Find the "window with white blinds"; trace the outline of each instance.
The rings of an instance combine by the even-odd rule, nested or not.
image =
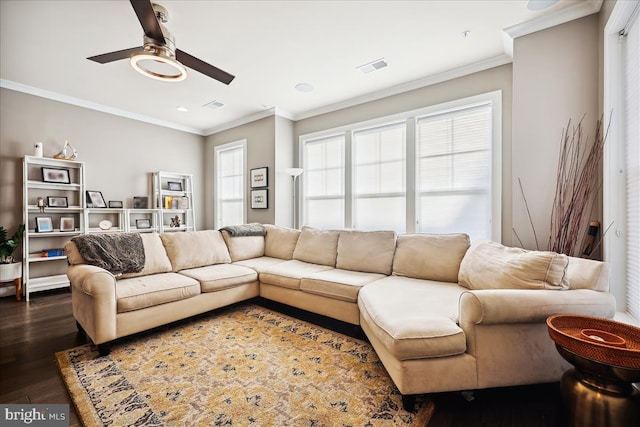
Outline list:
[[[419,119],[417,123],[417,193],[418,231],[426,233],[454,233],[463,230],[474,240],[490,238],[491,200],[491,105],[481,105],[440,114],[435,114]]]
[[[626,163],[625,190],[626,216],[626,312],[636,320],[640,320],[640,107],[639,103],[640,97],[640,25],[637,12],[625,31],[626,35],[622,39],[622,74],[623,114],[625,150],[624,156]]]
[[[214,152],[215,176],[215,186],[216,190],[214,195],[215,203],[215,227],[219,228],[230,225],[244,224],[246,216],[245,204],[245,161],[246,141],[240,141],[215,147]]]
[[[307,141],[303,147],[303,166],[304,172],[302,201],[303,205],[304,219],[303,223],[325,229],[344,228],[345,188],[345,139],[343,134],[319,139]]]
[[[406,229],[406,192],[405,188],[406,176],[406,152],[405,148],[406,140],[406,122],[401,122],[393,124],[354,132],[352,144],[353,184],[353,228],[365,230],[394,230],[402,234]]]

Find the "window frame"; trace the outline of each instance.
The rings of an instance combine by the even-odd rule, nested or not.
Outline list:
[[[223,227],[222,220],[219,215],[221,211],[221,201],[219,197],[221,184],[218,173],[219,152],[227,151],[240,148],[242,151],[243,156],[242,165],[243,169],[242,171],[241,188],[242,194],[241,198],[242,206],[242,224],[246,223],[247,217],[247,191],[246,187],[247,177],[247,139],[236,141],[215,146],[214,149],[214,223],[215,230]]]

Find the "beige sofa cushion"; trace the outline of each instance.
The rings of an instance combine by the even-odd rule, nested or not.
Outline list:
[[[200,282],[201,292],[206,293],[227,289],[246,284],[256,282],[258,277],[256,271],[246,267],[230,264],[218,264],[180,271],[180,274],[190,277]]]
[[[362,272],[338,269],[332,269],[312,274],[302,278],[300,282],[300,290],[305,292],[354,303],[357,302],[358,293],[363,286],[385,277],[383,274]]]
[[[308,263],[296,260],[289,260],[269,267],[259,274],[259,278],[260,282],[282,287],[293,289],[299,289],[302,277],[306,277],[315,273],[332,269],[333,268],[328,266]]]
[[[227,247],[221,234],[218,230],[201,230],[203,231],[179,232],[164,233],[160,235],[171,263],[173,271],[178,271],[186,269],[210,265],[226,263],[230,263],[231,259]]]
[[[387,276],[391,274],[396,243],[396,233],[393,231],[341,231],[339,235],[337,251],[336,267],[340,269],[383,274]]]
[[[568,256],[546,251],[530,251],[519,248],[504,246],[496,242],[486,241],[479,241],[471,245],[460,266],[459,283],[470,289],[568,289],[569,285],[566,274],[568,262]]]
[[[118,279],[135,277],[172,271],[172,266],[158,233],[141,233],[140,236],[142,240],[145,254],[145,263],[143,268],[140,272],[134,273],[128,273],[117,276]],[[74,242],[68,241],[65,245],[65,249],[68,258],[68,262],[72,265],[82,264],[86,263]]]
[[[310,263],[335,267],[336,263],[338,240],[341,232],[328,230],[319,230],[308,226],[304,226],[298,239],[293,255],[293,259]]]
[[[570,289],[590,289],[602,292],[609,292],[609,264],[605,262],[574,257],[569,257],[567,269],[567,276]]]
[[[163,273],[151,275],[129,278],[120,280],[116,288],[117,312],[120,313],[142,309],[153,306],[189,298],[200,294],[200,285],[196,280],[177,273]]]
[[[300,234],[299,230],[268,224],[263,224],[267,231],[265,238],[265,242],[264,255],[268,257],[277,258],[287,260],[291,260]]]
[[[233,237],[230,233],[223,229],[221,233],[228,249],[232,262],[240,261],[264,256],[265,244],[264,236],[243,236]]]
[[[460,264],[470,244],[469,236],[465,234],[407,234],[398,236],[393,264],[393,275],[438,281],[457,282]]]

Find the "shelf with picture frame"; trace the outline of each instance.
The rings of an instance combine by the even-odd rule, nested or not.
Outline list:
[[[124,218],[125,231],[130,232],[148,233],[149,232],[161,232],[158,219],[159,217],[159,211],[156,209],[126,209],[124,212]]]
[[[195,220],[193,178],[191,174],[159,171],[151,174],[152,186],[152,198],[154,206],[158,211],[159,232],[196,231]]]
[[[30,298],[30,294],[40,291],[70,286],[66,275],[66,257],[62,249],[65,243],[73,237],[85,233],[84,199],[85,171],[83,162],[64,160],[31,156],[24,156],[23,161],[23,219],[26,230],[23,239],[23,291],[27,302]]]

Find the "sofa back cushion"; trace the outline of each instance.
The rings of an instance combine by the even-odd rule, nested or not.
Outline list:
[[[240,261],[264,256],[265,246],[265,240],[264,236],[245,236],[233,237],[227,230],[222,230],[221,233],[229,252],[232,262]]]
[[[300,234],[300,230],[283,227],[270,224],[263,224],[267,231],[265,238],[265,242],[264,255],[268,257],[277,258],[287,260],[291,260]]]
[[[229,252],[220,231],[216,230],[201,230],[203,231],[177,232],[164,233],[160,235],[174,272],[186,269],[210,265],[226,263],[231,263],[231,258]]]
[[[469,236],[465,234],[408,234],[398,236],[393,266],[393,275],[430,280],[457,283],[460,264],[470,244]]]
[[[340,231],[338,242],[337,251],[336,267],[340,269],[384,274],[389,276],[391,273],[396,243],[396,233],[393,231]]]
[[[145,263],[142,271],[135,273],[127,273],[117,276],[118,279],[142,276],[152,274],[163,273],[172,271],[172,266],[158,233],[140,233],[144,249],[145,257]],[[68,261],[71,265],[82,264],[86,263],[74,242],[68,241],[65,245]]]
[[[609,264],[605,262],[575,257],[569,257],[566,275],[569,283],[569,289],[589,289],[604,292],[609,292]]]
[[[566,255],[545,251],[531,251],[519,248],[504,246],[496,242],[486,241],[479,241],[471,245],[460,266],[459,281],[460,285],[473,289],[569,289],[569,284],[566,273],[569,259]]]
[[[310,227],[304,225],[298,239],[293,255],[293,259],[310,263],[335,267],[336,263],[338,239],[340,234],[338,231],[320,230]]]

